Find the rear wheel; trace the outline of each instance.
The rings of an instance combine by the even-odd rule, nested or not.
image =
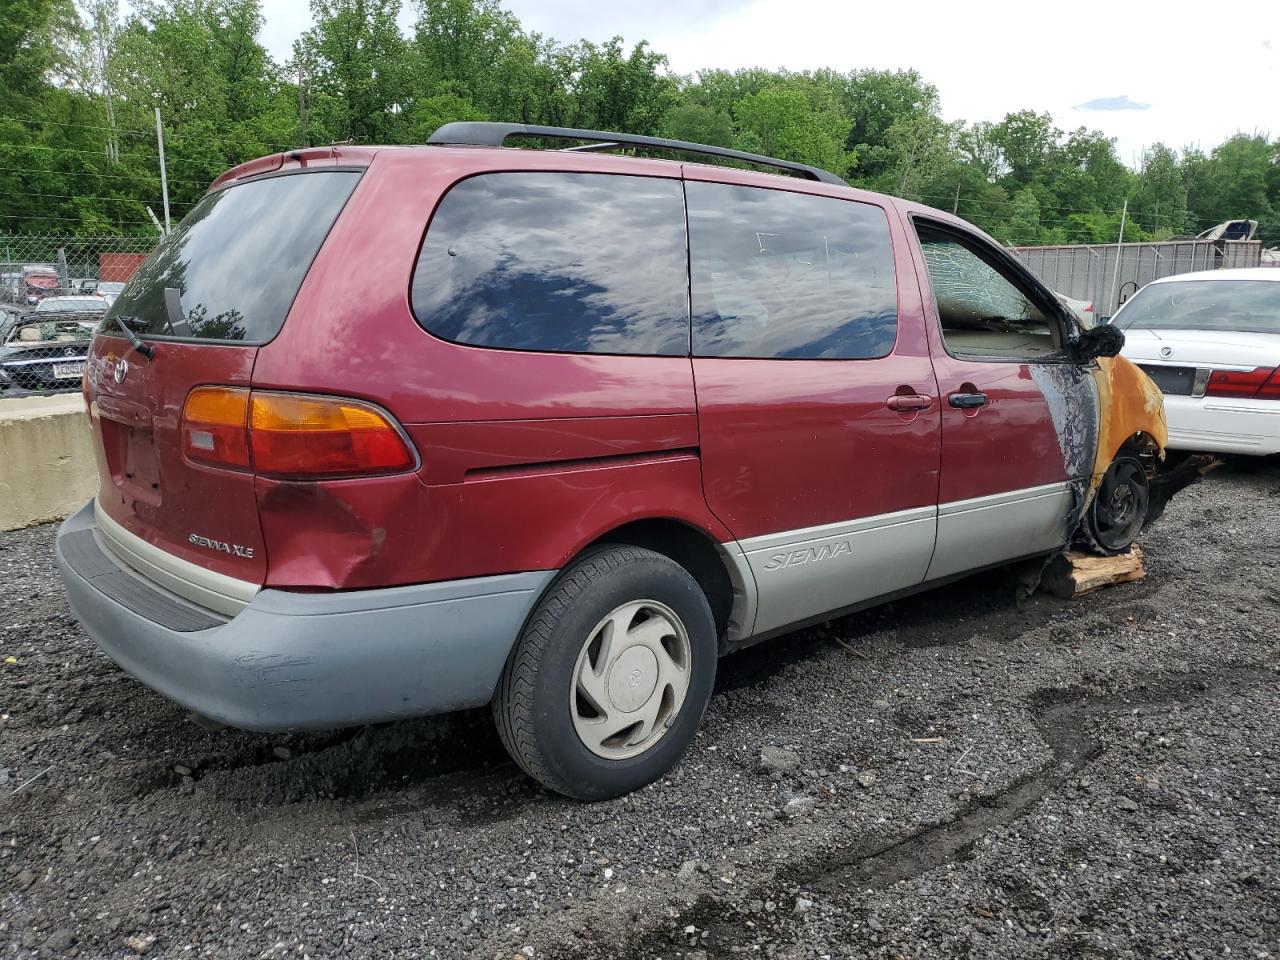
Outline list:
[[[1115,458],[1104,475],[1082,525],[1082,531],[1088,543],[1095,551],[1104,555],[1115,555],[1127,552],[1144,525],[1150,499],[1150,486],[1144,465],[1138,458],[1126,455]]]
[[[580,799],[602,799],[630,792],[664,775],[678,760],[692,740],[713,688],[717,654],[714,621],[704,593],[686,570],[660,553],[629,546],[612,546],[590,553],[568,568],[539,603],[507,663],[492,705],[497,727],[508,751],[527,773],[552,790]]]

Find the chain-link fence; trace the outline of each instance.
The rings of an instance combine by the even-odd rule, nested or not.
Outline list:
[[[78,390],[92,333],[107,308],[156,243],[156,236],[109,236],[75,237],[24,234],[0,235],[0,390],[6,396]]]

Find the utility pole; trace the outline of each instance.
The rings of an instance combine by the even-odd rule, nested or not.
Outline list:
[[[164,220],[164,232],[167,236],[171,229],[169,196],[168,192],[164,145],[160,109],[156,106],[155,115],[162,193]]]
[[[298,68],[299,72],[298,83],[298,98],[301,141],[304,146],[309,146],[308,134],[307,129],[308,124],[306,94],[307,73],[305,64],[300,61]]]
[[[956,215],[958,210],[958,205],[960,197],[961,184],[958,181],[956,189],[955,198],[953,205],[953,215]]]
[[[97,36],[94,41],[98,56],[98,66],[102,84],[109,128],[106,149],[107,157],[114,162],[119,163],[119,142],[110,81],[108,77],[105,46],[107,42],[105,33],[109,28],[105,15],[100,9],[96,20]]]
[[[1122,253],[1123,236],[1127,215],[1127,197],[1122,211],[1122,217],[1117,245],[1115,267],[1113,273],[1113,280],[1111,292],[1108,302],[1108,310],[1113,314],[1115,309],[1110,306],[1115,299],[1118,281],[1118,275],[1120,267],[1120,261]]]

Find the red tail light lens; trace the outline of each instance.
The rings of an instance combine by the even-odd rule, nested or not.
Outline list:
[[[1280,367],[1277,367],[1270,377],[1259,390],[1256,398],[1265,399],[1280,400]]]
[[[1217,370],[1211,374],[1206,387],[1206,396],[1246,398],[1255,397],[1274,372],[1272,368],[1260,367],[1250,371],[1233,371]]]
[[[194,462],[237,469],[253,469],[256,473],[280,478],[307,479],[372,475],[404,471],[413,467],[416,460],[406,439],[387,415],[374,406],[356,400],[221,387],[199,387],[191,392],[184,407],[182,436],[185,455]]]
[[[402,434],[380,410],[360,401],[254,391],[251,404],[250,434],[255,472],[276,476],[306,478],[376,474],[405,471],[414,465],[414,457]]]
[[[192,461],[209,465],[246,469],[250,468],[250,456],[247,430],[247,424],[250,392],[246,389],[222,387],[197,387],[189,394],[183,411],[182,440],[185,455]]]

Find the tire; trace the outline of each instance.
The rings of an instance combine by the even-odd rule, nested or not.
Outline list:
[[[1151,493],[1145,467],[1137,457],[1122,455],[1115,458],[1107,469],[1081,524],[1082,539],[1093,552],[1106,556],[1122,554],[1128,551],[1146,523]]]
[[[497,728],[506,749],[527,774],[551,790],[576,799],[600,800],[623,795],[658,779],[675,765],[692,741],[712,692],[718,651],[713,617],[705,594],[686,570],[668,557],[643,548],[621,545],[590,552],[565,569],[537,604],[507,662],[492,703]]]

